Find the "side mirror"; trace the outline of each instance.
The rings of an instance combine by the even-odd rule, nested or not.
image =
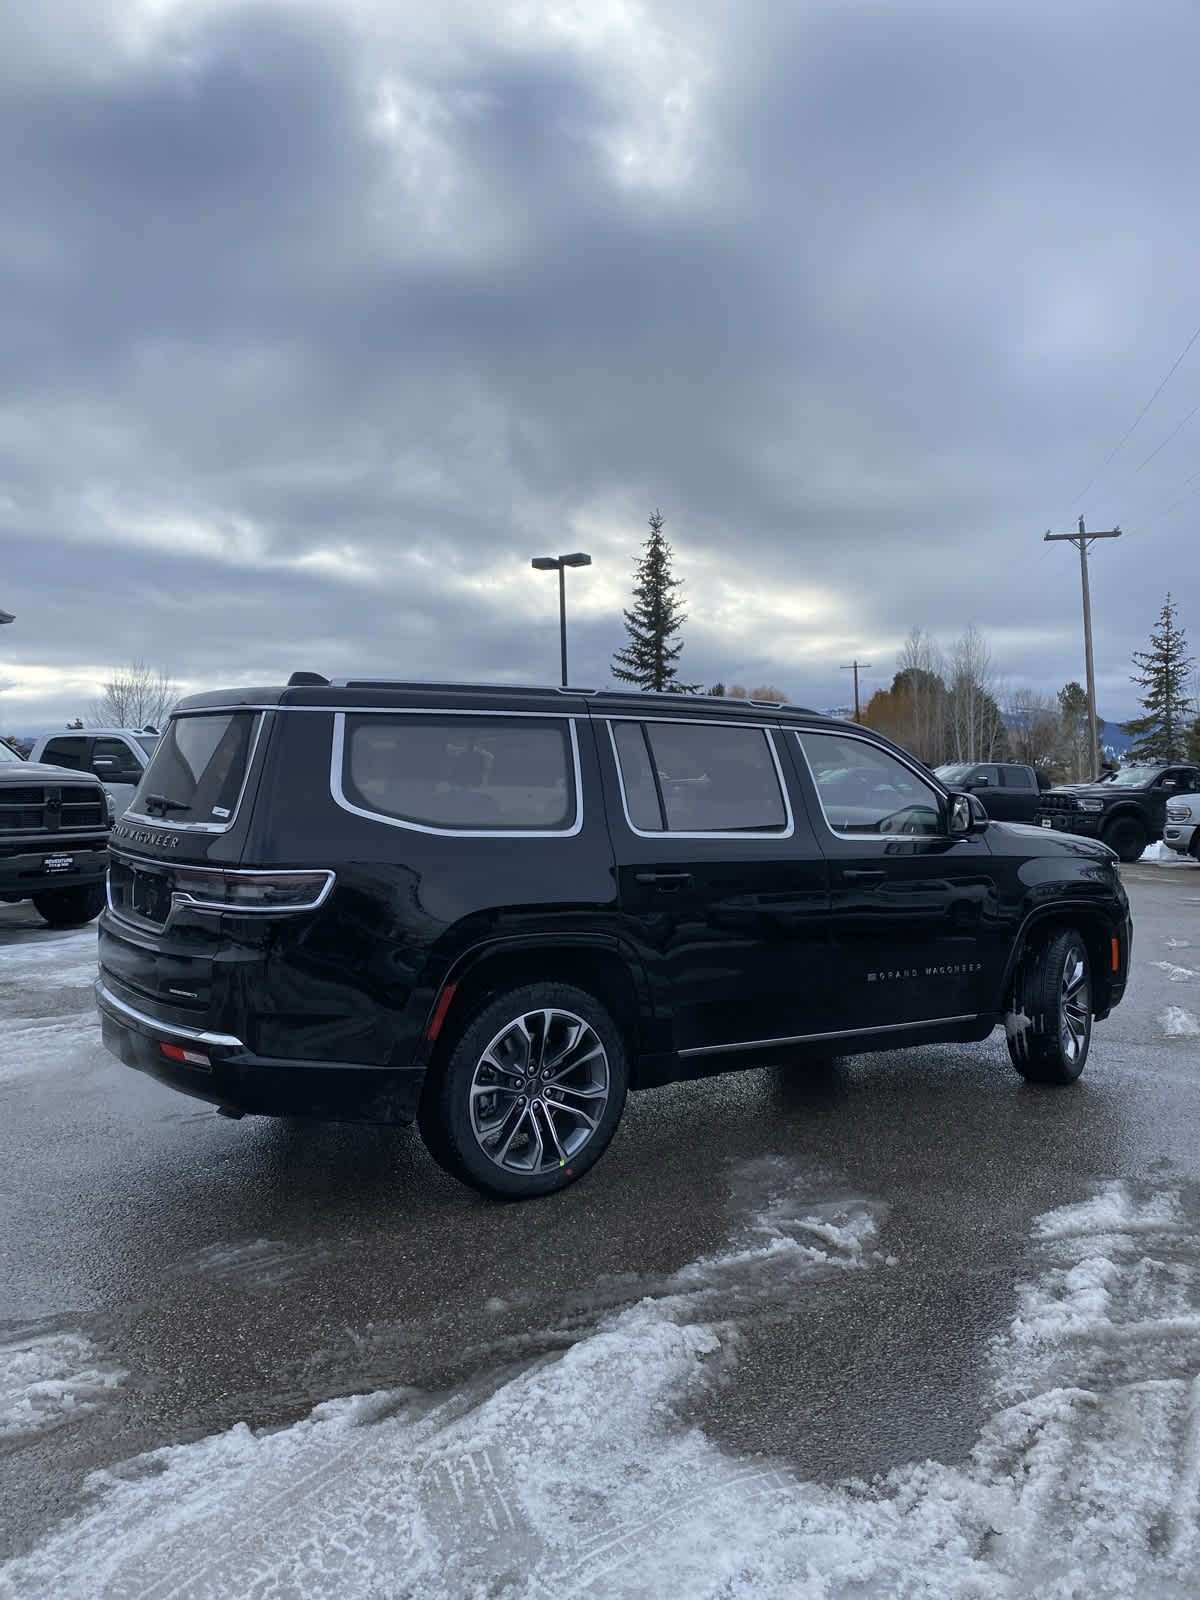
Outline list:
[[[990,780],[987,775],[981,774],[971,779],[964,785],[964,789],[968,792],[972,792],[980,788],[984,788],[990,786]]]
[[[967,792],[951,793],[948,832],[951,837],[964,837],[985,831],[989,820],[984,806],[974,795]]]

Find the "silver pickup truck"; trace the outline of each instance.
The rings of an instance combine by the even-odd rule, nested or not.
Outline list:
[[[1166,820],[1163,833],[1163,842],[1171,849],[1185,855],[1190,855],[1200,863],[1200,793],[1186,793],[1169,798],[1166,807]]]

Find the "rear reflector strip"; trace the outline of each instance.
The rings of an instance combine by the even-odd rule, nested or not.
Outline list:
[[[182,1047],[164,1042],[160,1042],[160,1051],[168,1059],[208,1069],[212,1067],[210,1059],[206,1054],[199,1051],[186,1049]]]
[[[1120,968],[1120,952],[1119,941],[1117,937],[1113,937],[1111,941],[1111,953],[1112,971],[1117,972]]]

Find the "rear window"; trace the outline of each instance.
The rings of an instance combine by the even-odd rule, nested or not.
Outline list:
[[[789,819],[768,735],[763,728],[679,722],[611,723],[630,823],[641,832],[703,833],[710,832],[785,832]]]
[[[233,818],[243,786],[259,720],[258,712],[240,710],[174,717],[159,742],[130,808],[135,813],[169,821],[224,826]]]
[[[345,715],[341,765],[342,799],[352,808],[408,825],[438,830],[549,832],[572,831],[577,819],[574,750],[570,725],[565,719],[363,715]]]

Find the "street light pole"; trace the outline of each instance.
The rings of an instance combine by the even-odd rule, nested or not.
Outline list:
[[[1078,534],[1056,534],[1046,531],[1043,542],[1064,540],[1076,545],[1080,553],[1084,628],[1086,687],[1089,723],[1090,757],[1095,775],[1099,775],[1101,767],[1096,706],[1092,643],[1091,615],[1087,557],[1088,544],[1092,539],[1118,537],[1122,534],[1119,526],[1111,530],[1087,533],[1082,514],[1078,520]]]
[[[568,681],[565,580],[565,568],[578,567],[592,565],[592,557],[583,551],[563,555],[532,558],[531,565],[534,570],[557,570],[559,579],[560,646],[561,666],[561,685],[566,688]]]

